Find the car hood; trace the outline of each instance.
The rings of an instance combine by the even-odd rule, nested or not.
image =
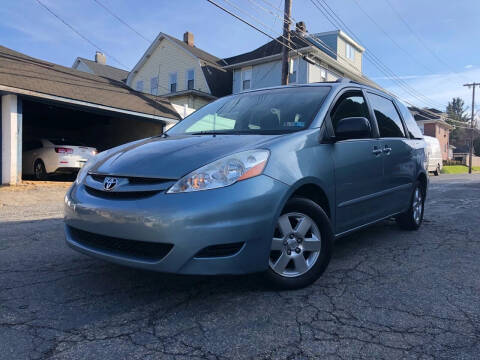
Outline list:
[[[237,152],[251,149],[262,148],[268,141],[280,135],[183,135],[181,136],[156,137],[130,143],[115,149],[110,150],[108,155],[102,158],[91,168],[90,172],[119,176],[143,177],[152,178],[177,179],[215,160]]]

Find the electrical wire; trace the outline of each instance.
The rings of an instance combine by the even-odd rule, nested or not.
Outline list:
[[[414,36],[418,41],[438,62],[442,64],[454,73],[460,76],[465,80],[470,81],[462,74],[456,72],[450,64],[446,62],[439,56],[438,56],[422,37],[413,29],[405,19],[397,10],[393,5],[390,0],[385,0],[388,5],[405,26]]]
[[[135,33],[144,40],[149,43],[153,42],[152,41],[152,40],[146,37],[136,30],[130,25],[116,14],[104,4],[98,0],[92,0],[96,3],[112,16],[115,18],[124,25]]]
[[[35,1],[48,11],[48,12],[60,21],[74,32],[84,40],[96,49],[107,55],[119,64],[125,68],[129,68],[128,67],[112,55],[103,50],[97,45],[81,33],[66,21],[53,11],[46,5],[41,1],[39,0],[35,0]]]

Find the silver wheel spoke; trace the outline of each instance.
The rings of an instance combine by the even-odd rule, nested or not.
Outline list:
[[[298,255],[293,258],[294,263],[295,267],[295,270],[300,273],[303,273],[309,269],[307,268],[309,268],[305,259],[303,255]]]
[[[304,217],[304,218],[300,220],[299,224],[297,226],[296,230],[297,234],[303,237],[305,237],[305,236],[310,229],[312,225],[312,220],[311,222],[310,218]]]
[[[273,266],[273,268],[276,272],[281,273],[283,273],[285,270],[291,258],[287,255],[284,253],[282,253],[280,257],[278,259]]]
[[[304,240],[302,244],[303,246],[303,250],[306,251],[320,251],[321,249],[321,241],[315,237],[316,238],[304,239]]]
[[[279,238],[273,238],[272,241],[271,250],[274,251],[282,251],[284,247],[283,243],[283,239]]]
[[[293,232],[289,218],[287,215],[283,215],[279,218],[278,223],[278,224],[283,236],[286,236]]]

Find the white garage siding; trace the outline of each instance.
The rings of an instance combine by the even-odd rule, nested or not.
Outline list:
[[[22,145],[21,141],[22,137],[22,110],[21,101],[16,95],[8,94],[1,97],[1,169],[1,184],[16,184],[21,182],[22,149]]]

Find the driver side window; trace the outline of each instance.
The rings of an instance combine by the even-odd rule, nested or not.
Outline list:
[[[336,131],[338,124],[342,119],[352,117],[362,117],[370,120],[369,112],[368,107],[361,91],[348,91],[342,95],[333,108],[330,115],[334,131]]]

